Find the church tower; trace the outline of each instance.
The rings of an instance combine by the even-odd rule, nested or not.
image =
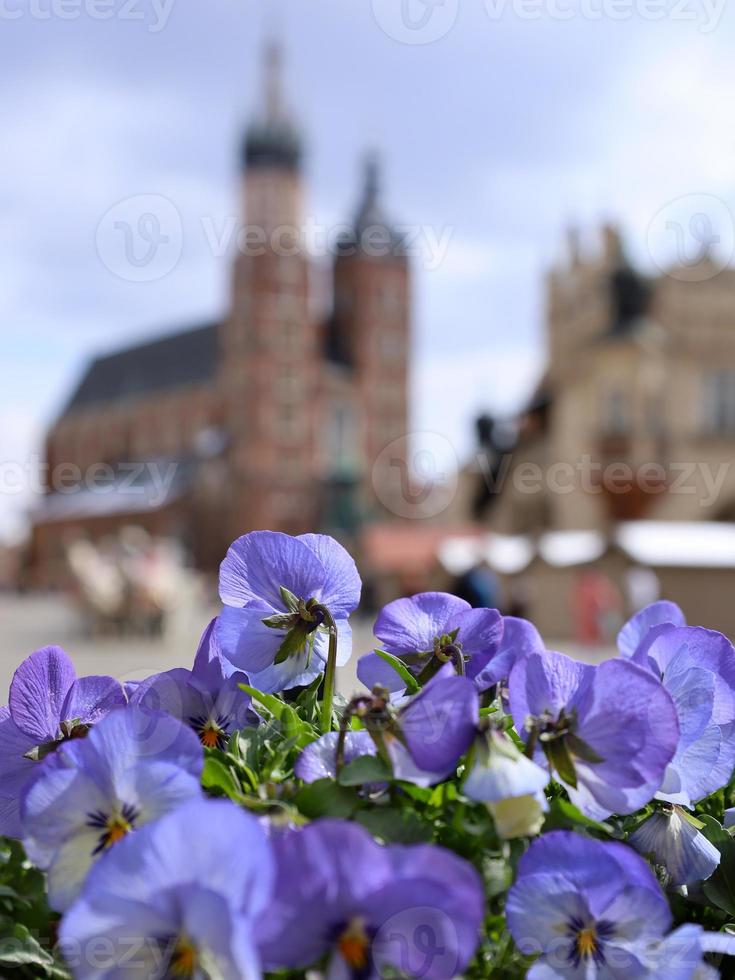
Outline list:
[[[379,164],[371,155],[366,161],[363,186],[350,231],[340,238],[334,263],[334,310],[329,332],[329,355],[351,372],[358,418],[356,434],[362,449],[361,476],[359,481],[360,511],[366,517],[384,518],[401,512],[401,506],[391,507],[390,493],[375,465],[385,450],[398,441],[405,443],[408,434],[408,365],[410,338],[410,272],[404,239],[388,221],[381,206]]]
[[[313,490],[313,464],[318,351],[318,332],[309,312],[309,266],[301,235],[303,215],[302,146],[299,130],[286,109],[283,91],[281,51],[274,43],[265,49],[260,114],[247,130],[242,152],[243,212],[238,252],[234,268],[232,313],[223,333],[223,378],[235,480],[231,495],[231,524],[236,535],[255,528],[273,528],[295,533],[313,528],[318,505]]]

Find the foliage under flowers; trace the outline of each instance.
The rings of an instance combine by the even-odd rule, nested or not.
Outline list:
[[[640,612],[620,632],[618,657],[596,668],[547,650],[534,626],[435,592],[396,601],[382,610],[374,628],[381,647],[364,655],[357,671],[366,688],[346,702],[333,694],[335,669],[352,653],[349,617],[359,603],[360,582],[352,558],[331,538],[257,532],[235,542],[223,563],[220,592],[225,608],[202,637],[194,663],[122,689],[112,678],[77,678],[64,652],[52,647],[34,653],[18,668],[0,718],[0,856],[0,977],[154,980],[243,980],[266,974],[284,980],[317,969],[332,980],[371,977],[634,978],[695,980],[732,972],[735,936],[735,650],[725,636],[688,624],[673,603],[657,603]]]

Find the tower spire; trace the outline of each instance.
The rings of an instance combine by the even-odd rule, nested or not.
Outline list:
[[[284,118],[285,112],[283,92],[283,53],[281,45],[275,38],[271,38],[265,45],[264,56],[264,71],[266,120],[272,124]]]
[[[262,101],[255,120],[248,129],[244,147],[243,160],[248,169],[265,167],[295,170],[299,168],[302,149],[300,135],[287,110],[284,94],[282,46],[274,37],[264,44],[262,66],[263,78]]]

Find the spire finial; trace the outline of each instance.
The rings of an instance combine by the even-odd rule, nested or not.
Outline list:
[[[380,188],[380,161],[377,152],[370,150],[365,155],[364,171],[365,175],[364,193],[366,200],[375,201],[378,196]]]
[[[275,122],[283,118],[284,114],[283,83],[283,54],[281,45],[274,37],[266,43],[264,55],[265,96],[266,118],[268,122]]]

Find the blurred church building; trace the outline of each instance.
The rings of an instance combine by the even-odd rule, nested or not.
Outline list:
[[[272,44],[266,51],[262,105],[258,118],[247,130],[242,153],[242,220],[250,245],[239,249],[233,268],[230,313],[224,320],[175,333],[95,359],[47,436],[48,471],[82,473],[80,485],[51,486],[33,520],[32,563],[53,577],[69,541],[80,532],[94,540],[133,523],[156,535],[178,537],[199,568],[215,569],[232,539],[253,528],[273,528],[296,534],[322,528],[349,538],[366,519],[392,516],[389,485],[376,489],[375,463],[384,447],[408,433],[407,381],[411,311],[409,262],[401,235],[387,221],[380,206],[378,165],[369,160],[354,219],[341,231],[329,265],[329,291],[334,299],[326,315],[314,297],[321,274],[299,234],[306,215],[302,137],[284,103],[280,51]],[[94,480],[101,462],[114,480]]]

